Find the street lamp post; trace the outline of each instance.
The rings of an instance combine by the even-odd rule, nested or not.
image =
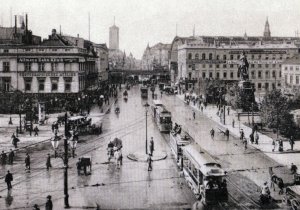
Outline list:
[[[68,185],[68,136],[68,130],[67,117],[67,113],[65,113],[65,130],[64,147],[64,200],[65,208],[70,208],[69,203]]]
[[[148,108],[150,105],[146,102],[144,106],[146,111],[145,113],[146,117],[146,136],[145,149],[147,155],[148,153],[148,149],[147,151],[148,147],[147,132],[147,118]]]
[[[54,154],[55,159],[57,156],[57,149],[59,145],[59,139],[55,134],[55,136],[51,141],[51,143],[53,147],[55,153]]]

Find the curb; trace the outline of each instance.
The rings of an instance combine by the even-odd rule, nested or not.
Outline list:
[[[136,153],[131,153],[127,155],[127,158],[133,161],[142,162],[147,162],[148,155],[138,152],[134,152]],[[153,153],[157,153],[152,156],[152,160],[154,161],[158,161],[163,160],[167,158],[167,153],[165,152],[155,152]]]

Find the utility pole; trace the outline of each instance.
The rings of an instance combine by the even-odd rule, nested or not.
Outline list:
[[[147,134],[147,109],[146,111],[146,138],[145,149],[147,155],[148,153],[148,149],[147,151],[148,147]]]
[[[65,114],[65,120],[64,118],[65,124],[65,130],[64,147],[64,200],[65,208],[70,208],[69,203],[68,185],[68,138],[67,140],[68,132],[67,115],[67,111]]]

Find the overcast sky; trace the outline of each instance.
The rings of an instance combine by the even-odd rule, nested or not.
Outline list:
[[[277,36],[295,36],[295,31],[300,28],[300,0],[42,0],[0,0],[0,24],[6,26],[10,26],[10,7],[13,14],[21,14],[25,12],[29,14],[29,28],[35,34],[45,38],[51,33],[51,29],[56,28],[59,32],[59,25],[61,25],[63,33],[75,36],[79,33],[81,37],[88,39],[88,12],[90,12],[91,20],[91,41],[98,43],[108,43],[109,28],[113,23],[113,17],[116,16],[116,24],[120,29],[120,50],[125,49],[126,53],[132,52],[136,58],[140,58],[148,42],[151,46],[159,42],[167,43],[171,43],[176,33],[176,22],[178,26],[177,36],[191,36],[193,32],[193,26],[195,25],[196,31],[196,35],[243,35],[246,30],[248,36],[258,36],[262,35],[266,18],[268,16],[272,35]]]

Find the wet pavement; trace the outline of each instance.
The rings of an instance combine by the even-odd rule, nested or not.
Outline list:
[[[114,104],[110,113],[104,116],[103,121],[103,134],[99,136],[92,136],[80,137],[76,152],[78,158],[89,154],[92,158],[92,168],[91,175],[86,176],[82,175],[78,176],[75,164],[76,164],[77,158],[69,160],[69,186],[70,204],[73,209],[94,208],[99,205],[101,209],[163,209],[167,208],[180,209],[187,209],[191,207],[196,200],[191,192],[184,183],[183,178],[179,176],[177,168],[164,137],[158,130],[150,116],[148,116],[148,139],[153,136],[155,144],[155,150],[166,152],[168,155],[166,159],[153,162],[153,171],[148,172],[147,167],[147,163],[132,161],[126,158],[126,155],[138,151],[145,152],[145,109],[142,105],[147,101],[143,101],[140,96],[139,88],[137,87],[129,91],[129,99],[127,103],[121,98],[118,99],[118,106],[120,106],[121,111],[119,115],[114,113]],[[41,206],[45,203],[47,194],[51,194],[54,202],[54,209],[63,209],[63,163],[60,158],[52,159],[52,168],[48,172],[45,165],[47,152],[53,154],[50,143],[45,144],[29,149],[32,161],[30,172],[26,172],[24,164],[25,151],[17,154],[16,163],[12,166],[3,166],[0,173],[2,178],[8,168],[14,175],[13,188],[9,195],[3,179],[0,179],[0,209],[31,209],[35,203]],[[109,141],[116,137],[123,139],[123,164],[119,170],[114,162],[107,164],[107,153],[106,148]]]

